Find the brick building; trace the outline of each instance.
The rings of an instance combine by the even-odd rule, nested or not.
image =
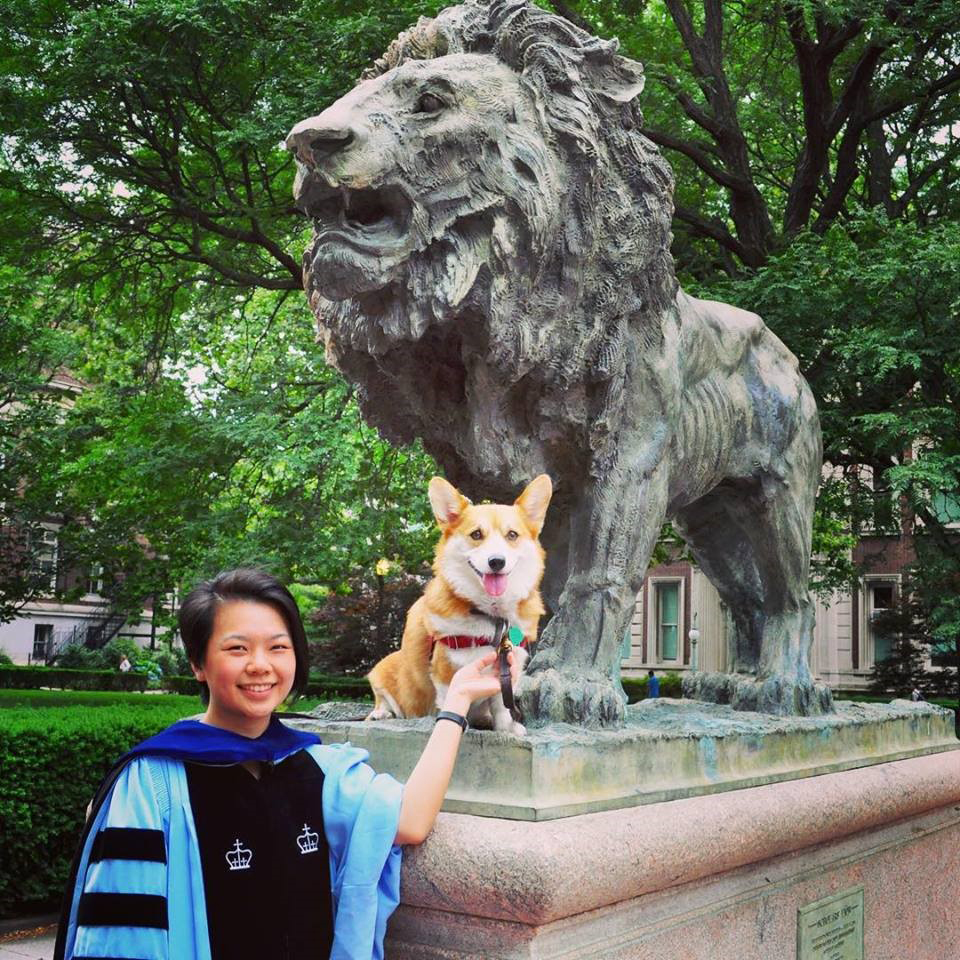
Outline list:
[[[915,560],[913,525],[907,517],[899,533],[885,535],[873,534],[861,537],[853,551],[853,561],[863,573],[852,591],[835,594],[827,601],[817,597],[811,667],[814,676],[836,690],[866,690],[874,664],[889,654],[888,639],[878,635],[871,627],[878,613],[893,606],[899,598],[905,568]],[[623,647],[621,664],[623,675],[645,675],[647,671],[686,673],[694,667],[689,632],[695,625],[700,634],[696,654],[697,670],[727,671],[725,612],[718,593],[703,573],[694,564],[682,562],[650,567],[636,601],[635,613]],[[952,521],[950,525],[960,527],[960,522]]]

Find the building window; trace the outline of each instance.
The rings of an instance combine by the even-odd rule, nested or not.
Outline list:
[[[677,661],[679,657],[679,649],[680,621],[679,617],[680,603],[680,582],[658,582],[654,584],[655,596],[656,628],[658,659],[662,661]]]
[[[86,584],[86,593],[90,595],[102,595],[104,587],[104,568],[102,564],[98,563],[93,563],[90,568]]]
[[[32,657],[32,661],[46,661],[53,637],[53,624],[34,624],[34,633]]]
[[[56,529],[41,528],[35,542],[35,561],[37,574],[45,586],[53,593],[56,588],[58,557],[58,537]]]
[[[867,581],[865,598],[869,639],[873,652],[873,663],[876,664],[890,657],[892,653],[893,638],[889,635],[878,632],[875,628],[876,621],[887,611],[891,610],[896,605],[896,581]]]
[[[855,524],[862,533],[898,532],[900,524],[899,497],[892,493],[885,482],[882,469],[866,464],[860,464],[856,469],[851,490],[856,519]]]

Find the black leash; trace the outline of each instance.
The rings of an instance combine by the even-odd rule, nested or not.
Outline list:
[[[495,635],[493,644],[497,651],[501,694],[504,705],[516,722],[521,722],[521,714],[515,703],[512,687],[512,680],[508,655],[513,648],[507,627],[507,621],[502,618],[495,618]]]

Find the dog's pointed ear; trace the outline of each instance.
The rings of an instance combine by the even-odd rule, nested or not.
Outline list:
[[[521,509],[534,536],[539,536],[544,522],[546,511],[552,495],[552,483],[550,477],[546,474],[541,474],[530,482],[514,503]]]
[[[437,523],[440,528],[444,529],[458,522],[469,502],[455,487],[443,478],[435,476],[431,480],[428,487],[428,496]]]

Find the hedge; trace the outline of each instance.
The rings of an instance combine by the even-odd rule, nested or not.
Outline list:
[[[199,694],[200,687],[198,681],[192,676],[168,676],[163,678],[162,683],[163,688],[173,693],[196,696]]]
[[[25,689],[48,687],[80,690],[141,691],[146,690],[148,679],[145,675],[112,671],[81,670],[20,666],[0,666],[0,688]],[[349,676],[322,674],[311,676],[304,695],[314,698],[356,700],[373,698],[367,679]],[[171,692],[196,696],[199,692],[199,685],[193,676],[167,676],[162,681],[163,688]],[[622,677],[621,681],[630,703],[646,698],[647,677]],[[677,673],[669,672],[660,677],[660,694],[665,697],[681,697],[681,678]]]
[[[304,695],[312,698],[354,700],[361,699],[372,699],[371,689],[366,679],[346,676],[324,675],[318,677],[311,677]],[[199,694],[199,684],[193,677],[179,676],[172,676],[164,678],[163,685],[165,689],[182,694],[195,695]]]
[[[161,693],[144,695],[138,692],[57,690],[43,689],[0,689],[0,711],[18,707],[41,709],[57,708],[65,706],[86,706],[92,708],[107,706],[128,706],[134,709],[180,706],[195,713],[200,709],[196,696],[188,697],[167,693]],[[5,714],[0,712],[0,724]]]
[[[184,705],[153,704],[153,698],[145,697],[137,705],[105,706],[93,710],[84,706],[38,709],[29,707],[4,709],[0,726],[0,866],[0,918],[39,912],[59,906],[88,805],[102,777],[124,751],[186,715]]]
[[[629,703],[634,703],[647,698],[647,677],[625,677],[621,677],[621,682]],[[661,697],[682,698],[681,684],[682,680],[680,674],[669,672],[659,677]]]
[[[372,692],[367,679],[345,676],[325,676],[318,678],[310,678],[304,696],[338,700],[372,700]]]
[[[373,699],[368,681],[364,678],[323,674],[311,676],[305,693],[306,697],[326,699],[367,700]],[[164,679],[163,686],[172,692],[190,695],[198,695],[200,687],[194,677],[172,676]],[[622,677],[621,681],[629,702],[634,703],[647,697],[647,676],[641,677]],[[680,675],[672,671],[660,676],[660,696],[678,698],[682,696]]]
[[[111,670],[90,670],[37,666],[0,666],[0,688],[13,689],[37,689],[43,687],[82,690],[135,691],[146,691],[149,678],[145,675],[132,672],[125,673]]]

